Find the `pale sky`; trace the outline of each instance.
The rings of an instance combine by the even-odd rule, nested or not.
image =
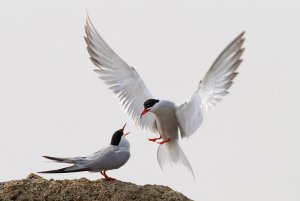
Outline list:
[[[118,179],[139,184],[150,184],[167,185],[195,200],[218,201],[300,201],[300,131],[299,127],[300,97],[300,64],[299,60],[300,46],[300,1],[221,0],[203,1],[164,0],[156,1],[135,0],[121,1],[110,0],[78,1],[73,0],[57,1],[20,1],[12,0],[0,2],[0,22],[1,26],[0,39],[0,131],[1,135],[0,146],[0,181],[25,178],[29,173],[63,167],[65,165],[48,162],[41,155],[60,156],[83,156],[92,153],[109,144],[112,133],[127,122],[132,156],[126,165],[117,170],[109,171],[109,175]],[[92,70],[96,69],[90,61],[83,38],[86,13],[86,8],[95,26],[106,41],[126,62],[137,70],[154,96],[159,99],[169,99],[179,104],[188,99],[214,60],[227,44],[241,32],[245,30],[246,34],[244,61],[239,69],[240,73],[226,98],[204,116],[204,122],[198,131],[189,139],[180,143],[194,170],[196,182],[185,169],[174,167],[162,173],[156,160],[157,144],[149,142],[145,139],[156,135],[136,128],[119,105],[117,99]],[[57,175],[41,175],[46,178],[67,179],[86,177],[90,179],[99,179],[101,175],[93,173],[74,173]]]

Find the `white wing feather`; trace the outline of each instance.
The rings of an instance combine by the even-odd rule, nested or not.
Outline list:
[[[238,73],[236,71],[240,64],[241,64],[242,60],[240,59],[244,51],[242,47],[244,40],[243,36],[245,32],[243,32],[230,43],[217,58],[206,74],[202,81],[201,80],[197,89],[189,100],[183,104],[179,106],[176,112],[176,115],[181,133],[181,137],[188,137],[194,133],[198,129],[201,124],[203,120],[202,111],[207,110],[212,107],[216,105],[216,103],[223,99],[224,96],[228,94],[227,90],[229,89],[232,84],[234,79]]]
[[[123,108],[128,114],[135,123],[143,129],[148,129],[154,132],[157,132],[157,125],[153,114],[149,114],[142,118],[138,118],[143,110],[143,102],[153,97],[152,96],[145,85],[143,81],[135,70],[135,69],[131,67],[116,54],[107,44],[99,34],[92,24],[92,23],[88,16],[87,18],[85,29],[86,35],[85,40],[87,44],[87,48],[90,58],[94,65],[98,67],[95,71],[100,75],[99,78],[103,80],[109,87],[118,97]]]

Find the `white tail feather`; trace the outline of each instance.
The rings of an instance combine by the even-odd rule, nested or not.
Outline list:
[[[178,163],[182,163],[191,173],[195,181],[195,179],[194,174],[191,166],[187,158],[176,140],[170,140],[172,141],[163,144],[159,146],[157,153],[157,159],[161,169],[165,169],[163,168],[167,165],[170,165]]]

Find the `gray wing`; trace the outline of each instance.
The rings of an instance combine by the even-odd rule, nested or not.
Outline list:
[[[155,119],[153,114],[149,114],[143,118],[139,118],[141,113],[143,110],[143,103],[148,99],[152,98],[152,96],[137,72],[118,56],[107,44],[99,34],[92,24],[91,20],[87,17],[85,29],[86,35],[85,40],[87,44],[87,49],[91,60],[97,68],[95,71],[99,74],[99,78],[103,80],[108,87],[116,94],[123,108],[131,118],[135,124],[139,126],[143,129],[148,129],[154,132],[157,132],[157,127]]]
[[[207,110],[215,105],[222,100],[224,96],[228,94],[227,90],[229,89],[232,84],[234,79],[238,73],[236,71],[242,61],[241,57],[244,51],[242,47],[244,40],[244,32],[243,32],[233,40],[222,52],[217,58],[212,65],[199,85],[197,89],[189,100],[183,104],[179,106],[176,112],[176,115],[181,133],[181,137],[187,137],[191,135],[198,129],[201,124],[203,120],[202,113],[203,110]]]
[[[97,152],[86,157],[85,164],[79,164],[84,167],[88,168],[93,171],[104,170],[116,169],[120,167],[126,163],[130,157],[130,152],[131,151],[127,150],[118,149],[118,147],[114,147],[110,146],[107,147],[102,149]]]

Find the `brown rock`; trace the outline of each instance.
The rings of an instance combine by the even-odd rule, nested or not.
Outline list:
[[[146,185],[142,186],[127,182],[123,182],[118,180],[112,181],[106,181],[102,180],[91,181],[85,178],[70,180],[52,180],[54,179],[47,180],[35,174],[30,174],[26,179],[9,181],[0,183],[0,201],[6,201],[10,200],[23,201],[27,200],[46,201],[50,200],[61,201],[92,201],[99,200],[104,201],[108,200],[113,201],[128,201],[132,200],[137,201],[191,201],[186,196],[169,188],[169,187],[157,185]]]

